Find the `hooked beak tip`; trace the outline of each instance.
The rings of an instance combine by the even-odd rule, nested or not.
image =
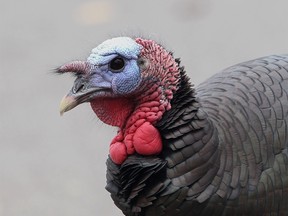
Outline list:
[[[77,106],[77,102],[75,98],[71,96],[66,96],[68,95],[64,96],[60,103],[59,112],[60,110],[60,116],[63,116],[64,113],[70,110],[76,106]]]
[[[63,116],[65,112],[60,110],[60,116],[62,117]]]

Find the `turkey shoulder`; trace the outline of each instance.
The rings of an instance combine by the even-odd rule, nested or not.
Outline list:
[[[259,215],[268,215],[272,214],[283,215],[288,214],[288,209],[285,203],[288,197],[287,193],[288,187],[287,130],[288,116],[288,55],[272,56],[261,58],[236,65],[227,69],[222,72],[215,75],[200,85],[197,89],[197,95],[203,108],[218,131],[218,136],[221,141],[220,144],[223,148],[222,155],[223,160],[220,166],[225,169],[220,187],[216,193],[222,198],[227,200],[227,206],[224,213],[236,215],[242,214]],[[229,205],[238,207],[233,207],[234,211],[229,210]]]
[[[288,208],[285,203],[288,197],[287,120],[288,110],[288,56],[272,56],[243,63],[229,68],[215,75],[194,90],[181,67],[181,83],[171,102],[171,108],[156,125],[162,136],[163,150],[160,155],[146,157],[138,155],[129,156],[127,160],[121,165],[115,165],[109,158],[107,162],[107,188],[117,206],[127,215],[171,216],[178,215],[254,215],[287,214]]]

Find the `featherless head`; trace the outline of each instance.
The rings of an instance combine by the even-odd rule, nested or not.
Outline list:
[[[157,89],[161,90],[157,99],[169,109],[170,104],[173,94],[176,90],[179,79],[179,68],[171,53],[167,51],[162,47],[153,41],[139,38],[134,39],[127,37],[120,37],[107,40],[92,50],[91,54],[86,61],[75,61],[65,64],[58,68],[57,73],[64,73],[69,72],[77,74],[77,78],[71,91],[64,98],[61,104],[60,110],[61,114],[73,108],[79,104],[85,102],[91,102],[92,107],[101,118],[101,112],[99,109],[101,106],[101,101],[108,102],[104,99],[111,99],[112,104],[120,98],[124,101],[137,105],[137,99],[144,100],[143,95],[148,95]],[[106,123],[114,125],[113,122],[105,121]]]
[[[109,125],[116,126],[120,128],[118,136],[112,141],[110,149],[110,155],[115,163],[121,164],[129,154],[133,154],[135,151],[140,154],[147,155],[156,154],[160,152],[162,148],[162,144],[159,132],[153,125],[162,118],[162,115],[171,108],[170,102],[173,97],[174,92],[177,90],[180,79],[179,65],[172,56],[172,54],[153,41],[139,38],[134,39],[127,37],[119,37],[107,40],[92,50],[91,54],[86,61],[77,61],[71,62],[59,67],[58,72],[63,73],[70,72],[74,73],[77,77],[71,90],[62,100],[60,106],[60,113],[62,114],[82,103],[86,102],[90,102],[92,108],[100,120]]]

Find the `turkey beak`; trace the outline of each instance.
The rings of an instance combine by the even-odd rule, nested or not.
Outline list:
[[[99,87],[91,86],[88,79],[78,78],[75,81],[74,85],[70,91],[66,96],[64,96],[60,103],[60,115],[62,115],[66,112],[72,109],[78,105],[85,102],[89,102],[93,97],[95,93],[104,89],[103,87]]]
[[[66,112],[72,109],[78,105],[77,101],[70,93],[63,97],[63,98],[60,103],[60,114],[61,116]]]

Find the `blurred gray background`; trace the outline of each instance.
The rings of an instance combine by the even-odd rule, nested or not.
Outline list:
[[[107,38],[121,35],[150,37],[158,41],[168,49],[173,51],[176,57],[180,57],[193,83],[198,84],[221,69],[243,61],[271,54],[288,53],[288,0],[167,0],[163,1],[147,0],[143,1],[113,0],[92,1],[82,0],[43,1],[35,0],[2,0],[0,4],[0,160],[0,216],[93,216],[106,215],[121,216],[121,212],[116,208],[105,189],[105,166],[110,141],[117,130],[103,124],[95,117],[88,104],[80,106],[61,117],[58,112],[59,101],[72,85],[73,79],[69,76],[58,76],[53,74],[53,69],[70,60],[86,59],[91,49]]]

